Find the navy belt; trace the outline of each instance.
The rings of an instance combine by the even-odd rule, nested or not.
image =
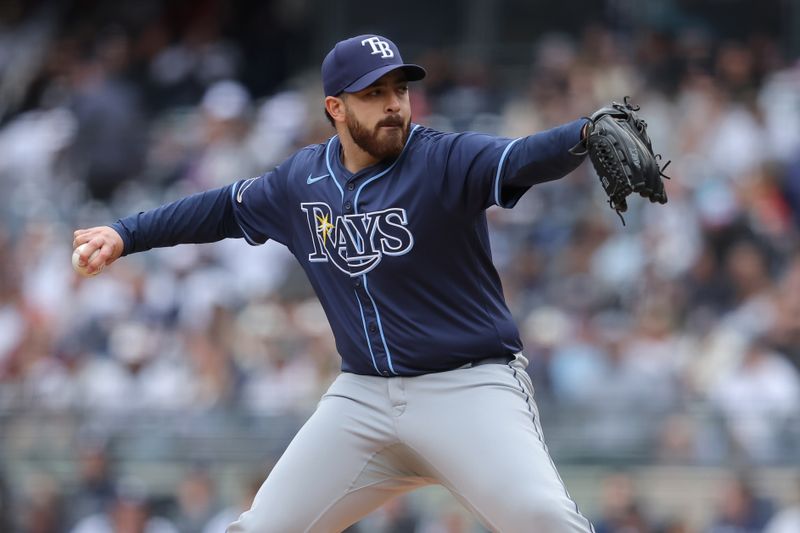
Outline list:
[[[491,364],[498,364],[507,365],[516,358],[511,355],[505,356],[491,357],[478,360],[468,363],[460,368],[471,368],[484,365]]]

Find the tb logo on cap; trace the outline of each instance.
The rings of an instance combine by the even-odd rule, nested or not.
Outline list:
[[[380,54],[380,57],[384,59],[394,57],[394,52],[392,51],[388,42],[382,40],[378,37],[374,36],[361,41],[361,45],[363,46],[368,43],[371,46],[372,50],[371,54],[373,55]]]

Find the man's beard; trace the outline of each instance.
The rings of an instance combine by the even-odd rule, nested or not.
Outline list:
[[[403,150],[409,134],[410,122],[404,123],[400,115],[393,115],[385,118],[378,122],[374,129],[370,130],[359,122],[350,110],[346,110],[345,116],[347,127],[351,137],[360,148],[379,161],[396,159]],[[386,139],[378,140],[382,126],[397,126],[402,130],[388,130],[384,132]]]

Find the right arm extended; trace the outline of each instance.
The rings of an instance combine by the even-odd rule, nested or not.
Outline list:
[[[192,195],[149,211],[139,213],[122,219],[111,225],[75,230],[73,248],[89,243],[82,251],[79,261],[83,264],[89,263],[90,273],[105,265],[110,264],[122,256],[155,248],[187,243],[200,243],[215,242],[228,237],[239,238],[245,236],[234,218],[232,194],[235,184]],[[101,251],[88,263],[88,259],[97,250]]]

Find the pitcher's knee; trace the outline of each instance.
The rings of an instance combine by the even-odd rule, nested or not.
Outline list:
[[[591,526],[587,519],[581,516],[572,502],[566,502],[560,499],[516,501],[510,505],[507,511],[513,522],[513,531],[544,533],[591,533]]]
[[[248,511],[240,516],[237,520],[228,526],[225,533],[303,533],[307,528],[288,517],[284,517]]]

